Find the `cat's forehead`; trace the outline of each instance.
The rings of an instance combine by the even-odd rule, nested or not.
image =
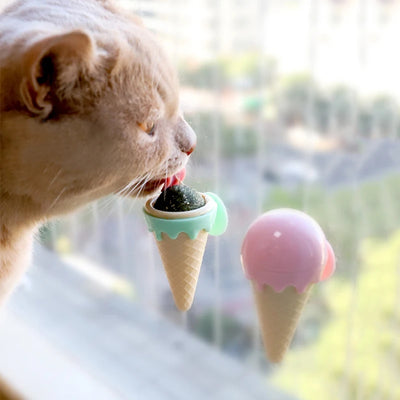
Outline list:
[[[148,70],[147,80],[148,78],[155,89],[158,95],[162,100],[165,112],[170,117],[178,111],[179,103],[179,87],[178,80],[175,68],[172,65],[169,59],[157,42],[150,40],[150,44],[142,53],[142,57],[143,65],[147,66]]]
[[[161,113],[168,117],[177,115],[179,107],[179,87],[177,75],[175,69],[166,55],[150,33],[141,27],[136,27],[131,30],[127,36],[128,46],[121,44],[118,53],[118,61],[119,67],[115,69],[114,76],[125,85],[125,93],[129,96],[136,94],[141,103],[142,110],[147,110],[148,118],[156,118]]]

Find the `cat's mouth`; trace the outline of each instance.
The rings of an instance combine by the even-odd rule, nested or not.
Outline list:
[[[141,194],[145,196],[149,195],[158,190],[163,190],[169,187],[179,184],[184,180],[186,173],[186,169],[184,168],[180,170],[180,171],[173,175],[162,179],[155,179],[148,182],[143,185],[143,189],[141,190]]]

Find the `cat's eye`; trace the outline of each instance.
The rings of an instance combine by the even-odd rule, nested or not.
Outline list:
[[[140,123],[138,122],[137,124],[141,130],[142,130],[148,134],[149,136],[153,136],[155,132],[155,124],[152,122],[147,121],[149,122]]]

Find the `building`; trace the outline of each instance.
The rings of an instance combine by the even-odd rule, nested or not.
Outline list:
[[[387,93],[398,97],[400,92],[396,85],[398,72],[400,68],[400,57],[396,51],[396,38],[400,33],[400,2],[395,0],[368,0],[360,2],[353,0],[333,0],[321,2],[316,0],[167,0],[120,0],[123,4],[141,15],[145,24],[163,40],[169,54],[176,60],[192,60],[196,62],[211,60],[217,56],[234,55],[246,52],[258,52],[277,60],[280,74],[284,75],[301,72],[308,72],[323,86],[347,85],[354,86],[363,96],[379,93]],[[391,61],[383,64],[382,59]]]
[[[218,1],[208,0],[148,0],[132,1],[126,0],[122,3],[142,16],[145,25],[156,33],[165,43],[170,53],[177,57],[186,59],[191,58],[202,61],[211,59],[218,55],[223,55],[258,50],[260,41],[259,31],[261,24],[261,16],[260,11],[264,6],[265,1],[259,0],[248,1],[244,0],[222,0]]]

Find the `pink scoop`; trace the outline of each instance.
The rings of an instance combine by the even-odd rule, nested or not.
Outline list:
[[[308,215],[300,211],[289,209],[277,209],[268,212],[257,218],[248,229],[242,245],[241,254],[243,268],[247,278],[255,282],[260,290],[265,285],[271,286],[275,291],[280,292],[288,286],[294,286],[300,294],[312,283],[316,283],[331,276],[335,268],[335,257],[332,249],[319,225]]]

